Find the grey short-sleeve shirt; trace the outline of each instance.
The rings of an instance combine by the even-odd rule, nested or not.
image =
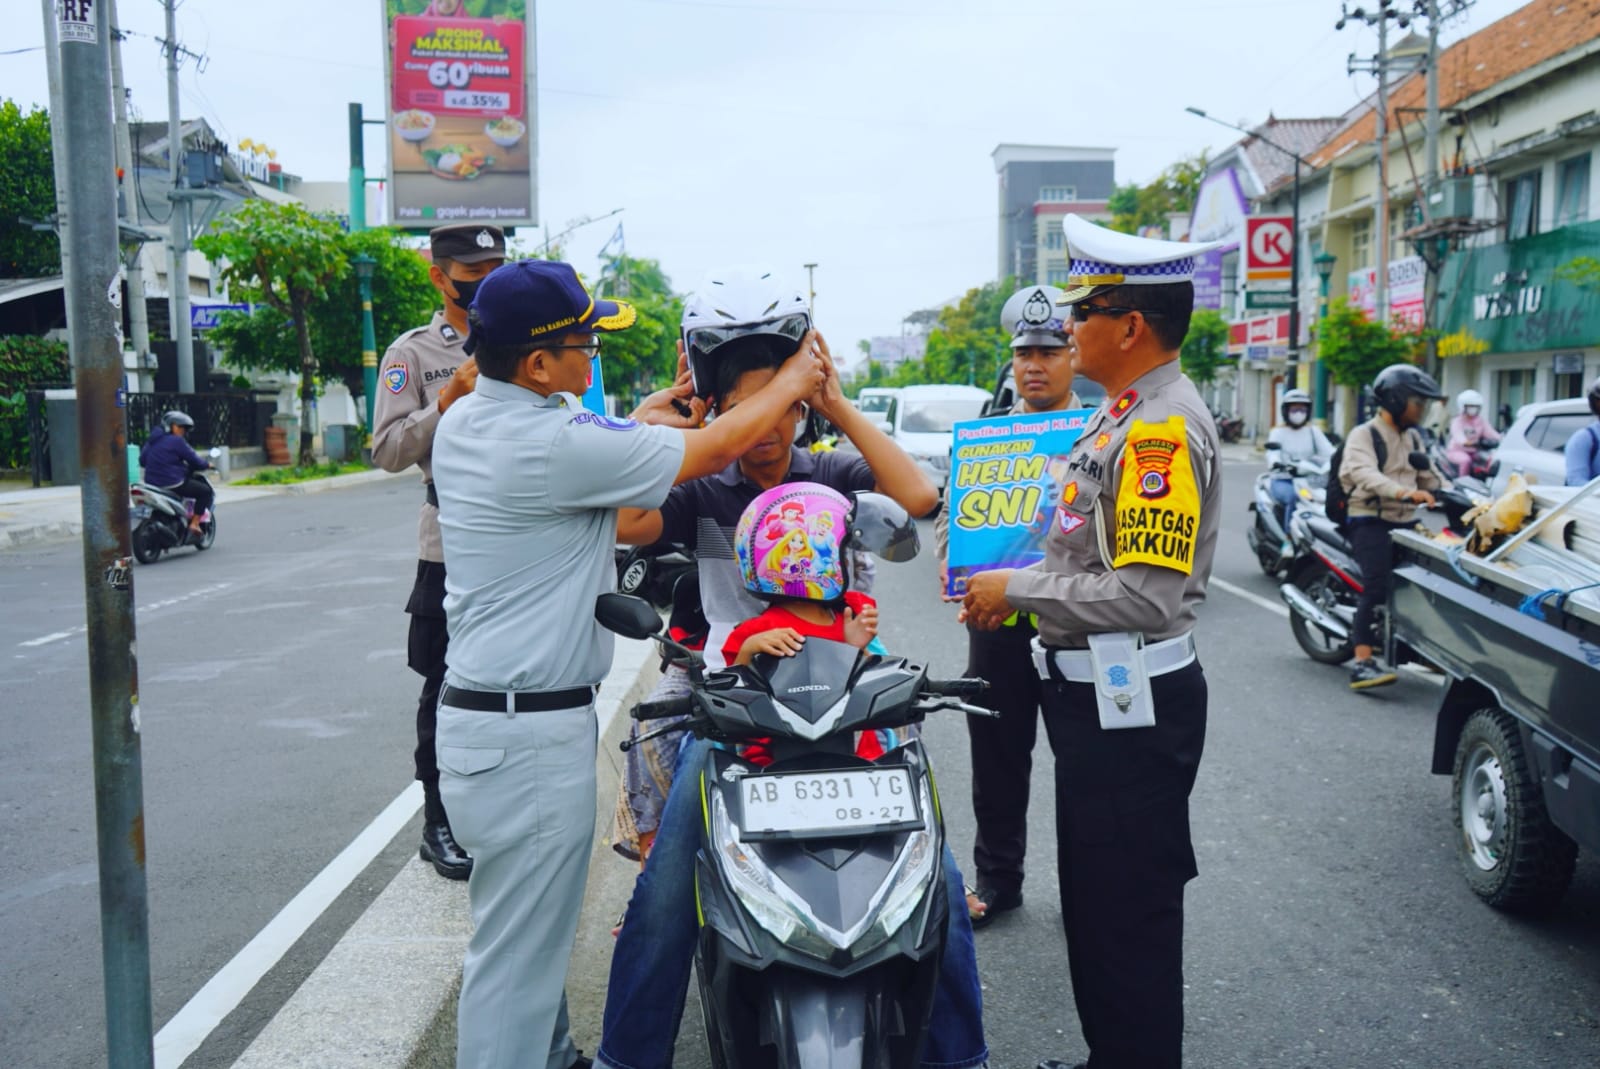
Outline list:
[[[572,394],[544,396],[498,380],[479,378],[475,392],[452,405],[439,422],[432,455],[446,570],[445,608],[450,634],[446,680],[452,685],[471,689],[537,691],[600,683],[611,665],[613,638],[594,619],[594,599],[615,587],[614,548],[617,507],[660,507],[680,470],[684,448],[682,431],[598,416],[583,409]]]

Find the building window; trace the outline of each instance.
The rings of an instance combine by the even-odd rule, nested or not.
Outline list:
[[[1514,240],[1532,235],[1538,231],[1540,172],[1532,171],[1508,180],[1505,185],[1504,208],[1506,212],[1506,240]]]
[[[1521,406],[1535,401],[1535,369],[1512,369],[1498,372],[1496,394],[1499,404],[1497,425],[1503,430],[1507,428]]]
[[[1354,270],[1371,266],[1372,262],[1372,221],[1369,217],[1352,221],[1350,229],[1350,268]]]
[[[1046,284],[1052,286],[1063,287],[1067,284],[1069,270],[1066,265],[1060,266],[1050,266],[1047,270]]]
[[[1585,154],[1557,163],[1557,201],[1555,217],[1555,226],[1559,227],[1587,221],[1590,192],[1590,154]]]
[[[1046,186],[1039,189],[1038,200],[1042,202],[1068,202],[1077,201],[1075,187],[1067,186]]]
[[[1052,228],[1045,234],[1044,249],[1051,251],[1060,251],[1065,248],[1064,231],[1058,229]]]

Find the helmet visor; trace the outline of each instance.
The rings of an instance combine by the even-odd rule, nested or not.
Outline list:
[[[850,522],[852,545],[857,546],[889,562],[903,562],[913,559],[921,547],[916,525],[904,508],[887,496],[869,491],[854,494],[855,505]]]
[[[685,344],[691,358],[706,357],[723,345],[739,339],[761,337],[773,339],[775,355],[786,358],[798,350],[801,341],[810,328],[809,317],[803,313],[788,316],[778,320],[753,325],[699,327],[686,331]]]

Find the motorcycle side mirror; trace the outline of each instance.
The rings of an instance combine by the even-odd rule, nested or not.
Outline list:
[[[1408,455],[1408,462],[1413,469],[1419,471],[1430,471],[1432,466],[1429,458],[1427,454],[1421,451],[1413,450]]]
[[[649,602],[639,597],[612,592],[600,595],[597,599],[595,609],[595,619],[606,629],[622,636],[636,640],[650,638],[659,632],[663,625],[659,615]]]

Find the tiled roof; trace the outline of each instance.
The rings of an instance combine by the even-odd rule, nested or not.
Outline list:
[[[1440,59],[1439,92],[1441,106],[1447,109],[1542,63],[1600,37],[1600,0],[1533,0],[1525,6],[1448,47]],[[1324,166],[1358,144],[1372,141],[1376,135],[1376,107],[1367,108],[1306,159],[1315,166]],[[1391,89],[1388,102],[1390,131],[1394,130],[1402,109],[1421,109],[1425,102],[1425,77],[1420,73],[1409,75]],[[1419,114],[1417,110],[1404,111],[1409,122]]]
[[[1294,168],[1293,157],[1263,142],[1260,138],[1266,138],[1294,154],[1309,160],[1309,153],[1320,146],[1346,122],[1342,117],[1305,119],[1277,119],[1270,116],[1267,121],[1254,129],[1254,136],[1241,140],[1242,149],[1265,189],[1270,189],[1281,181],[1292,177]]]

